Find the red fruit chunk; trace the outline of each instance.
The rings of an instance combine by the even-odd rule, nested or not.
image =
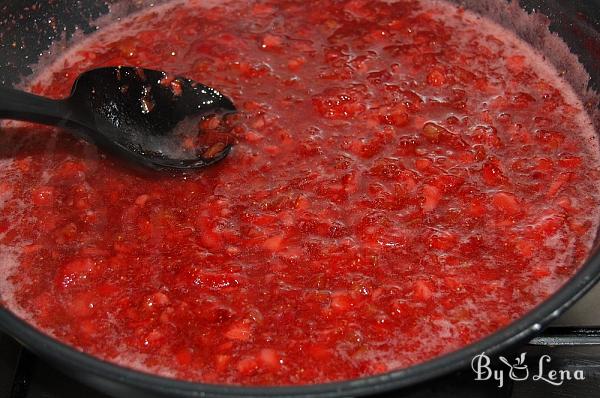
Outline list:
[[[270,68],[266,65],[261,63],[255,64],[250,64],[246,62],[241,62],[237,64],[239,71],[241,75],[247,78],[253,79],[264,76],[270,72]],[[217,128],[219,124],[218,118],[213,118],[211,119],[216,120],[216,124],[210,126],[213,128]]]
[[[522,55],[514,55],[506,58],[506,61],[507,67],[511,72],[515,74],[519,73],[524,69],[526,57]]]
[[[337,292],[331,295],[331,307],[333,310],[341,312],[349,310],[353,305],[353,301],[347,292]]]
[[[369,171],[369,175],[377,176],[381,178],[390,179],[396,179],[401,176],[405,169],[402,163],[399,159],[391,158],[383,158],[385,159],[378,160],[375,164]]]
[[[504,192],[499,192],[493,195],[492,202],[496,208],[510,215],[515,215],[522,211],[522,207],[516,197],[512,194]]]
[[[447,145],[452,148],[457,149],[464,149],[468,146],[462,139],[459,135],[452,133],[443,127],[435,123],[431,122],[428,122],[423,125],[422,133],[430,142],[442,144]]]
[[[501,148],[503,144],[500,138],[499,138],[497,129],[493,127],[489,126],[477,126],[474,131],[473,137],[474,141],[480,143],[491,146],[497,148]]]
[[[450,250],[456,246],[458,240],[456,236],[450,233],[446,232],[442,233],[441,232],[435,234],[430,237],[429,242],[430,247],[441,250],[446,251]]]
[[[380,121],[384,124],[392,125],[397,127],[401,127],[407,124],[409,119],[408,114],[404,111],[404,107],[400,107],[391,110],[390,113],[385,113],[379,117]]]
[[[555,131],[541,130],[536,133],[536,138],[543,146],[549,150],[554,150],[560,147],[565,140],[565,134]]]
[[[179,366],[184,367],[189,366],[192,362],[193,359],[192,354],[188,349],[183,349],[181,350],[175,354],[175,358]]]
[[[200,241],[204,247],[208,249],[212,249],[214,250],[222,248],[224,244],[222,236],[212,230],[202,230],[202,236],[200,237]]]
[[[434,290],[433,284],[429,281],[424,280],[420,280],[414,283],[414,296],[416,300],[422,301],[426,301],[432,298]]]
[[[259,356],[260,362],[262,366],[268,368],[273,369],[277,369],[280,365],[280,359],[278,353],[273,349],[265,348],[260,351]]]
[[[225,334],[226,337],[232,340],[241,341],[248,341],[252,338],[252,334],[251,327],[247,322],[242,321],[235,324],[230,327]]]
[[[281,37],[270,34],[268,34],[263,37],[260,48],[265,49],[280,49],[283,45],[283,41]]]
[[[514,107],[521,108],[525,108],[529,107],[531,103],[535,102],[535,98],[529,94],[527,93],[521,92],[516,94],[511,97],[511,105]]]
[[[447,132],[447,130],[443,128],[443,127],[431,122],[428,122],[424,124],[423,129],[423,135],[429,140],[433,142],[437,142],[441,139],[442,134]]]
[[[423,171],[427,171],[431,167],[433,162],[429,159],[425,158],[419,158],[415,160],[415,166],[417,169],[418,170]]]
[[[560,190],[564,185],[566,185],[573,175],[572,173],[562,173],[557,176],[555,180],[551,182],[550,186],[548,187],[547,196],[550,197],[554,197]]]
[[[430,185],[425,185],[423,188],[423,195],[424,201],[422,206],[423,212],[430,212],[434,210],[438,205],[441,198],[442,194],[441,190],[434,186]]]
[[[270,238],[269,238],[263,243],[263,247],[264,247],[268,250],[274,252],[279,251],[282,245],[283,240],[283,236],[275,236]]]
[[[437,176],[431,181],[431,185],[435,186],[443,192],[445,193],[452,192],[464,183],[464,178],[457,176],[449,174],[445,174]]]
[[[237,369],[241,375],[247,376],[255,374],[259,369],[258,361],[254,358],[247,358],[243,359],[238,362]]]
[[[485,203],[486,201],[482,198],[474,198],[467,206],[467,211],[471,216],[476,217],[481,217],[485,215],[486,211]]]
[[[64,179],[73,177],[79,175],[79,173],[85,172],[88,169],[85,163],[81,161],[72,161],[70,160],[63,163],[57,170],[55,176],[60,178],[64,178]]]
[[[353,141],[350,145],[350,151],[359,156],[366,159],[371,158],[379,153],[383,148],[385,144],[382,140],[375,138],[374,139],[368,140],[363,139]]]
[[[570,169],[574,169],[579,167],[582,163],[582,158],[580,157],[570,156],[566,156],[559,159],[559,165],[562,167]]]
[[[354,117],[363,112],[367,107],[358,101],[354,90],[350,90],[346,91],[341,89],[328,89],[323,94],[313,98],[313,104],[316,110],[323,116],[327,118],[338,119],[345,119]]]
[[[298,57],[298,58],[291,59],[288,63],[288,67],[290,70],[295,72],[300,70],[305,63],[306,63],[306,59],[302,57]]]
[[[229,355],[224,355],[220,354],[215,357],[215,363],[216,361],[215,367],[217,371],[221,372],[225,372],[227,369],[231,361],[231,356]]]
[[[34,205],[39,206],[48,206],[53,204],[56,199],[55,190],[53,187],[46,186],[42,186],[37,188],[32,191],[32,201]]]
[[[66,288],[81,281],[86,279],[89,274],[94,270],[95,266],[94,262],[88,258],[81,258],[70,261],[57,270],[55,278],[55,282],[58,286]]]
[[[441,71],[436,69],[437,70],[433,70],[428,74],[427,79],[428,84],[432,85],[433,86],[443,86],[446,82],[446,78],[445,74]]]
[[[144,195],[140,195],[136,198],[135,203],[137,205],[141,207],[142,207],[145,205],[149,198],[149,195],[145,194]]]
[[[506,182],[507,179],[502,172],[495,162],[488,162],[483,166],[482,171],[483,179],[487,185],[494,186],[500,185]]]
[[[461,82],[466,83],[470,83],[474,81],[476,77],[474,73],[463,68],[458,66],[452,69],[454,74]]]

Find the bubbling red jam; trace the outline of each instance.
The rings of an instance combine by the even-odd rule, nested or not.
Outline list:
[[[139,173],[58,129],[27,125],[5,126],[0,136],[2,296],[6,306],[47,333],[80,350],[121,365],[186,380],[247,385],[290,385],[343,380],[386,372],[426,361],[481,339],[525,314],[561,286],[585,260],[596,232],[599,184],[597,143],[587,114],[558,73],[527,45],[489,21],[445,3],[429,1],[334,0],[327,2],[296,0],[171,3],[128,18],[89,37],[31,83],[31,91],[53,97],[66,96],[77,74],[92,67],[130,65],[165,70],[208,84],[232,98],[239,110],[233,133],[237,142],[231,154],[216,166],[195,173],[173,175]]]

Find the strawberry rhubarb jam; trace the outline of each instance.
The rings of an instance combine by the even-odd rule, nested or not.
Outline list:
[[[132,368],[186,380],[247,385],[290,385],[343,380],[395,370],[428,360],[478,340],[519,318],[563,284],[585,260],[596,232],[599,203],[598,147],[590,120],[570,88],[540,54],[492,22],[445,3],[429,1],[368,1],[242,0],[221,2],[191,1],[155,7],[103,29],[80,43],[31,82],[31,91],[53,97],[65,97],[78,73],[99,66],[129,65],[169,71],[211,85],[232,99],[239,109],[231,133],[237,141],[230,155],[214,167],[185,175],[138,172],[58,129],[29,125],[6,125],[0,136],[0,214],[1,292],[4,305],[48,334],[87,353]]]

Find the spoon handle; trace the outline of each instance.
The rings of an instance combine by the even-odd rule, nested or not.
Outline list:
[[[62,126],[68,124],[72,112],[69,107],[64,101],[58,100],[54,100],[39,96],[22,91],[9,88],[0,87],[0,119],[9,119],[33,122],[42,124]]]

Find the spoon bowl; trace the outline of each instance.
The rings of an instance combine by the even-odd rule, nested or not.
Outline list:
[[[183,77],[168,74],[161,71],[131,67],[106,67],[88,71],[80,75],[75,82],[70,97],[63,100],[53,100],[12,89],[0,89],[0,118],[29,121],[66,127],[76,135],[99,146],[104,150],[127,160],[156,169],[188,169],[205,167],[224,159],[230,150],[234,140],[227,134],[210,134],[201,128],[203,120],[214,117],[220,120],[237,110],[229,99],[214,89]]]

